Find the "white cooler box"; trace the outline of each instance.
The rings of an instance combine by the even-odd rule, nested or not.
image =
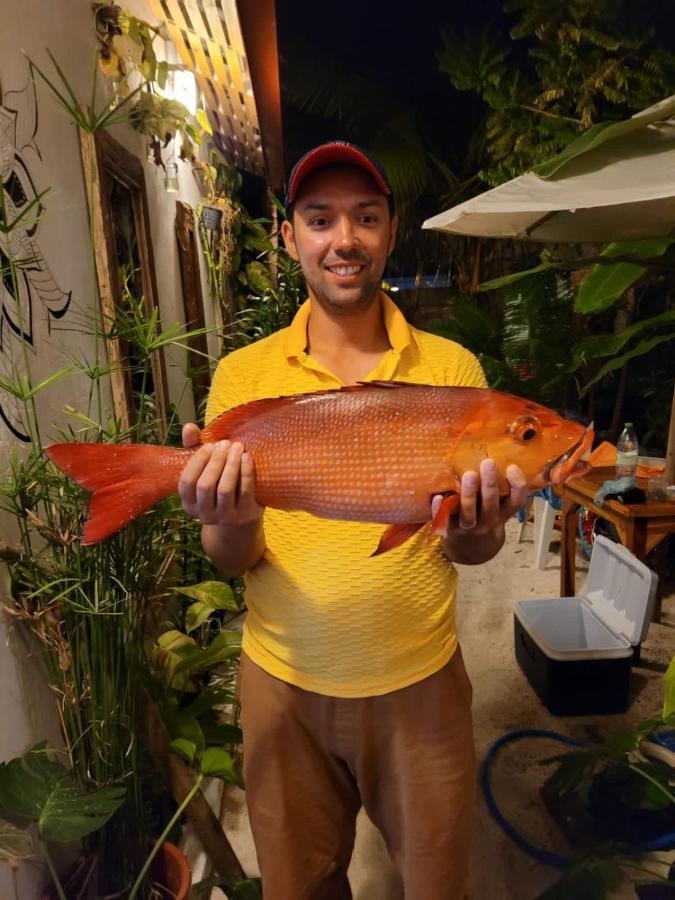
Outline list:
[[[624,547],[598,535],[593,545],[585,596],[579,597],[517,601],[514,618],[516,660],[543,702],[554,715],[571,715],[622,712],[628,707],[631,666],[635,649],[646,636],[653,613],[658,576]]]

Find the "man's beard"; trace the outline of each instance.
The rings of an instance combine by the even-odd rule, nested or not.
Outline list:
[[[348,315],[368,309],[380,291],[383,271],[378,278],[372,278],[361,286],[355,299],[347,300],[343,299],[338,288],[331,290],[324,290],[323,285],[318,286],[307,278],[307,284],[313,296],[326,311],[338,314]]]

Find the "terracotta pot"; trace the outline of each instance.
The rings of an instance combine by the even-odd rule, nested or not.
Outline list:
[[[186,856],[178,847],[166,841],[152,863],[151,870],[153,880],[166,889],[165,900],[186,900],[191,886],[191,873]]]
[[[187,900],[191,885],[191,873],[186,856],[180,849],[170,842],[165,842],[160,849],[151,866],[151,875],[153,882],[166,889],[162,892],[162,900]],[[88,868],[84,864],[84,860],[80,858],[63,877],[69,889],[77,889],[78,875],[83,876]],[[42,891],[40,900],[58,900],[58,895],[56,890],[52,885]]]

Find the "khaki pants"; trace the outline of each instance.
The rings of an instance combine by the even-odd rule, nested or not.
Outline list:
[[[346,874],[353,848],[356,816],[361,804],[382,834],[404,882],[406,900],[463,900],[467,891],[469,847],[475,788],[475,761],[471,717],[471,688],[459,648],[445,668],[416,684],[378,697],[340,699],[305,691],[268,674],[242,654],[240,684],[244,741],[244,772],[251,825],[262,875],[265,900],[347,900],[352,897]]]

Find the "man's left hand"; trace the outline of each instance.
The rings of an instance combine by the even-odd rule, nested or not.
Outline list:
[[[500,499],[498,471],[494,460],[486,459],[480,464],[480,472],[466,471],[462,477],[460,495],[460,507],[458,516],[451,521],[447,534],[442,540],[444,551],[451,560],[462,563],[480,563],[492,558],[502,546],[504,539],[504,523],[525,505],[528,489],[526,478],[520,468],[514,465],[508,467],[505,474],[511,492]],[[439,494],[432,499],[432,518],[443,498]]]

